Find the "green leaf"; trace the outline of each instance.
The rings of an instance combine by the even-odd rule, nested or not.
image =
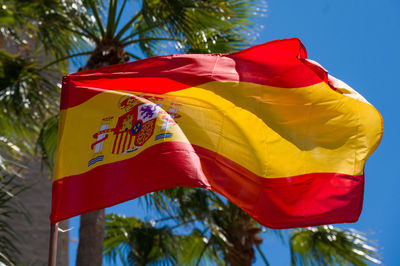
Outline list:
[[[366,263],[371,262],[377,264],[381,264],[380,260],[377,257],[377,249],[371,245],[371,240],[367,239],[365,235],[353,229],[340,229],[327,224],[326,226],[302,228],[294,230],[291,234],[290,241],[290,245],[292,265],[333,265],[331,264],[346,265],[350,264],[357,265],[369,265]]]

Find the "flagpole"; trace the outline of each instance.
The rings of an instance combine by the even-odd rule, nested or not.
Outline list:
[[[57,245],[58,233],[58,223],[54,223],[56,224],[51,224],[50,229],[49,251],[48,266],[56,266]]]

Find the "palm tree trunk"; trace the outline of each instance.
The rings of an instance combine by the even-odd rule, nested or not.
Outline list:
[[[233,261],[228,260],[226,261],[228,265],[233,266],[251,266],[253,259],[252,257],[242,257],[241,259],[237,260],[231,260]]]
[[[250,266],[255,259],[254,246],[258,247],[262,243],[262,239],[259,234],[261,233],[261,229],[253,220],[249,215],[232,203],[230,201],[228,204],[229,207],[227,211],[230,211],[234,219],[227,219],[231,222],[227,225],[226,231],[229,232],[228,238],[233,245],[233,249],[229,250],[225,255],[225,259],[227,264],[233,266]]]
[[[104,237],[105,211],[106,210],[102,209],[97,211],[92,212],[81,215],[79,235],[79,242],[76,263],[77,266],[98,266],[102,264],[102,253]]]

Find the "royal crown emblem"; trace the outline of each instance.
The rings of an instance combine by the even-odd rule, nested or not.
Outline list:
[[[153,136],[156,125],[156,121],[158,116],[163,122],[160,129],[167,129],[172,125],[176,124],[174,119],[180,117],[177,113],[177,108],[169,108],[168,113],[161,108],[162,104],[154,103],[164,98],[154,96],[142,95],[139,97],[135,95],[130,95],[121,97],[118,103],[118,107],[126,112],[115,120],[113,116],[104,117],[102,120],[99,131],[92,135],[95,140],[90,147],[94,153],[94,157],[88,163],[89,166],[104,159],[103,143],[112,139],[112,147],[110,152],[117,155],[136,151],[141,147]],[[172,133],[166,133],[155,136],[155,140],[172,137]],[[109,127],[115,123],[113,128]]]

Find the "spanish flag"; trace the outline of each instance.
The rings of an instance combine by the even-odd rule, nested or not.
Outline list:
[[[219,193],[240,207],[262,224],[271,228],[288,228],[357,221],[362,208],[364,181],[364,164],[379,143],[383,132],[382,119],[378,111],[360,95],[344,83],[332,77],[319,64],[307,59],[306,49],[298,39],[286,39],[265,43],[233,54],[169,55],[67,75],[63,78],[57,159],[54,174],[51,222],[55,223],[73,216],[114,205],[154,191],[180,186],[205,188]]]

